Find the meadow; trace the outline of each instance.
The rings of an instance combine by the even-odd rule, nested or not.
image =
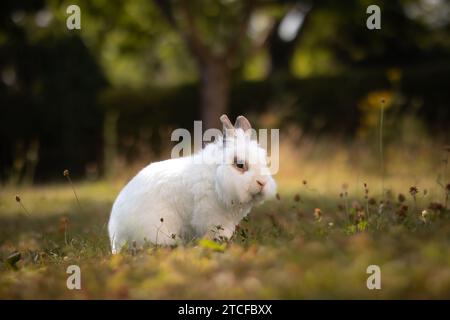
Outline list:
[[[61,181],[49,185],[16,187],[3,186],[0,193],[0,298],[5,299],[194,299],[274,299],[360,298],[365,299],[398,298],[412,299],[435,298],[450,298],[450,225],[448,164],[450,149],[437,142],[417,140],[386,146],[382,174],[377,148],[362,142],[347,143],[312,139],[302,139],[297,145],[286,143],[281,146],[280,171],[275,177],[278,183],[277,198],[255,209],[239,226],[233,239],[226,243],[196,241],[186,246],[167,248],[157,246],[133,247],[116,255],[111,255],[106,227],[112,203],[123,185],[139,168],[138,164],[113,180],[80,181],[73,177],[72,186],[61,171]],[[78,265],[81,269],[81,290],[68,290],[66,286],[68,265]],[[378,265],[381,270],[381,290],[369,290],[366,285],[368,265]],[[74,197],[73,186],[79,201]]]

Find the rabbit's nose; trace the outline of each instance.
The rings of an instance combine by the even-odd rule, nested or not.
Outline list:
[[[265,186],[266,182],[265,181],[257,180],[256,181],[257,183],[261,188]]]

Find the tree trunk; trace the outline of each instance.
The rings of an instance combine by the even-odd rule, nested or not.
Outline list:
[[[209,59],[209,60],[200,64],[201,89],[201,114],[203,122],[203,129],[205,130],[209,128],[221,128],[219,125],[219,117],[228,111],[228,98],[230,86],[229,70],[226,63],[223,59]]]

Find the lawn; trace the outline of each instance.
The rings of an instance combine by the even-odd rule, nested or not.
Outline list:
[[[362,298],[367,299],[394,298],[450,298],[450,211],[445,208],[446,184],[436,182],[440,160],[436,160],[435,172],[432,165],[421,168],[402,165],[400,161],[387,162],[384,198],[379,193],[380,177],[368,169],[353,165],[350,158],[354,150],[343,155],[330,150],[335,158],[320,156],[309,149],[308,156],[284,155],[281,160],[283,171],[276,177],[279,185],[278,197],[253,210],[246,221],[242,221],[232,241],[221,244],[194,242],[184,247],[166,248],[153,246],[134,248],[116,255],[111,255],[106,228],[110,209],[115,197],[126,180],[87,182],[73,182],[80,203],[75,198],[70,184],[62,176],[60,184],[18,188],[3,187],[0,194],[0,298],[27,299],[47,298],[54,299],[107,299],[114,298],[163,299],[182,298],[269,299]],[[69,290],[66,285],[68,265],[78,265],[81,270],[81,290]],[[381,290],[368,290],[366,283],[370,275],[366,272],[368,265],[378,265],[381,270]],[[405,167],[416,172],[405,179]],[[287,163],[286,158],[297,159]],[[399,162],[393,168],[388,164]]]

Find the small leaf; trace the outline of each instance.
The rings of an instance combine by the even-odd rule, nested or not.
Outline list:
[[[18,269],[16,265],[17,262],[20,261],[21,257],[21,253],[19,252],[14,252],[6,258],[5,262],[7,265],[15,270],[17,270]]]
[[[361,231],[365,231],[367,227],[368,226],[367,221],[362,221],[358,223],[358,230]]]
[[[210,249],[214,251],[217,251],[222,252],[225,250],[226,246],[226,243],[220,244],[214,241],[207,239],[201,239],[198,244],[204,248]]]

